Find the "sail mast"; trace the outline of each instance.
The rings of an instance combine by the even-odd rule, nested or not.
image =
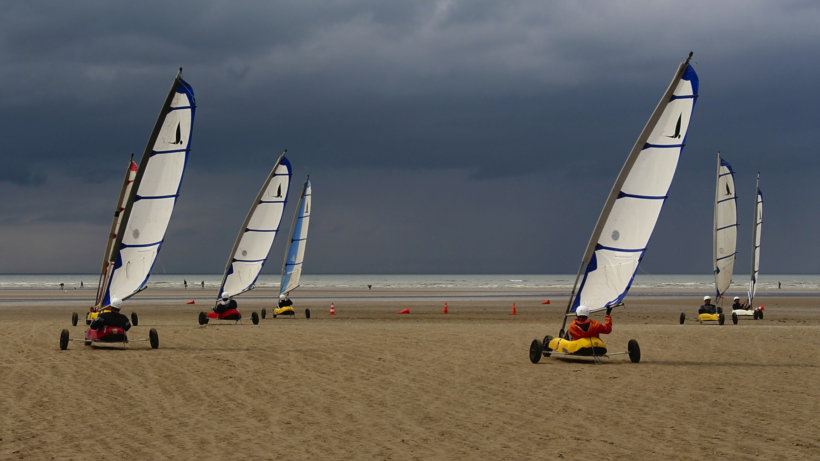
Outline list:
[[[599,238],[616,201],[621,194],[622,188],[640,153],[648,146],[647,142],[663,114],[666,108],[673,99],[674,92],[688,67],[692,56],[691,51],[685,62],[681,63],[669,85],[635,143],[613,186],[601,212],[595,227],[591,235],[579,268],[566,309],[560,334],[563,334],[566,324],[566,320],[579,294],[578,285],[582,273],[588,272],[594,254],[599,245]],[[675,134],[680,135],[681,118],[678,118]],[[695,98],[696,94],[690,97]]]

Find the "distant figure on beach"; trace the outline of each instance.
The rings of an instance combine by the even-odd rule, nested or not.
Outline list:
[[[201,287],[204,289],[205,288],[205,284],[204,279],[201,283]]]
[[[750,308],[751,307],[747,304],[741,303],[740,299],[737,295],[733,299],[732,309],[735,310],[749,310]]]
[[[82,289],[84,285],[83,286],[83,282],[81,279],[80,286]]]
[[[281,294],[279,298],[278,307],[281,308],[293,305],[293,301],[290,299],[288,295],[283,293],[284,294]]]
[[[62,290],[64,291],[64,283],[62,282],[59,284],[61,289]]]
[[[571,336],[572,340],[576,340],[587,337],[594,338],[599,338],[600,334],[610,334],[612,330],[611,306],[606,309],[606,315],[604,324],[588,318],[589,314],[589,308],[584,305],[580,305],[576,310],[576,318],[569,327],[569,333]]]
[[[188,285],[187,279],[184,279],[184,288],[187,289]]]
[[[703,301],[704,299],[704,304],[698,309],[698,314],[717,314],[716,306],[711,303],[711,296],[704,296]]]
[[[370,284],[367,285],[369,290],[371,290],[372,289],[372,285]]]
[[[214,313],[221,314],[232,309],[237,309],[237,304],[235,300],[231,299],[227,292],[223,292],[220,300],[217,304],[213,309]]]
[[[107,326],[120,327],[127,331],[131,328],[131,322],[126,315],[119,313],[123,302],[119,299],[115,298],[111,300],[111,310],[102,312],[98,316],[90,325],[90,329],[99,330]]]
[[[782,282],[778,281],[778,289],[781,289],[781,283]]]

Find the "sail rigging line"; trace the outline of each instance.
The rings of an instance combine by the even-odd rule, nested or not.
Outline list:
[[[559,335],[563,336],[567,318],[574,307],[578,304],[588,278],[599,267],[596,254],[606,246],[599,242],[604,228],[608,223],[617,200],[642,200],[637,197],[629,197],[623,190],[629,175],[642,153],[651,149],[657,149],[659,154],[668,150],[677,151],[671,173],[667,167],[668,182],[662,200],[658,194],[660,206],[640,218],[649,218],[656,210],[655,221],[666,198],[680,151],[685,146],[685,137],[694,104],[698,96],[698,82],[697,75],[689,64],[693,53],[690,52],[686,60],[680,64],[673,78],[635,143],[615,182],[603,207],[584,254],[572,288]],[[674,102],[692,100],[689,104],[681,107],[671,136],[659,133],[653,137],[654,132],[659,123],[666,114],[668,108],[672,107]],[[624,287],[617,290],[624,290],[601,306],[590,306],[592,311],[600,310],[610,306],[618,305],[627,293],[645,251],[636,251],[638,258],[626,264],[634,266]],[[686,80],[691,87],[691,94],[674,94],[679,88],[682,79]],[[648,233],[641,234],[633,229],[638,237],[631,236],[634,240],[644,241],[639,237],[650,237],[655,222],[651,222]],[[657,142],[662,137],[677,139],[683,139],[683,142],[672,144]],[[604,263],[614,264],[616,254],[608,255],[601,253],[602,257],[610,259]],[[615,242],[621,237],[615,228],[609,238]],[[670,119],[666,118],[661,128],[669,128]],[[629,207],[635,207],[636,203],[622,205],[627,211]],[[651,160],[641,157],[642,166]],[[682,124],[684,112],[687,116],[686,125]],[[582,272],[585,276],[579,287]],[[617,253],[622,253],[621,249],[617,248]],[[616,280],[620,284],[624,280]],[[680,105],[676,103],[674,109]],[[687,88],[681,87],[681,91]]]

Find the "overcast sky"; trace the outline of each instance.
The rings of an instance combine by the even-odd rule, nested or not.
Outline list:
[[[736,274],[749,273],[755,172],[760,171],[764,201],[761,273],[819,273],[820,205],[817,88],[820,77],[820,4],[815,1],[564,1],[243,1],[127,2],[76,0],[70,2],[4,1],[0,18],[0,133],[2,157],[0,172],[0,273],[98,272],[119,188],[131,153],[140,157],[178,66],[195,91],[197,106],[191,154],[178,201],[155,273],[221,273],[248,207],[280,152],[286,148],[295,171],[290,194],[296,197],[306,174],[311,174],[314,206],[304,271],[308,273],[575,273],[601,207],[628,153],[677,68],[692,49],[701,89],[675,179],[639,272],[711,274],[713,202],[717,150],[736,170],[740,227]],[[281,271],[284,232],[272,249],[265,273]],[[296,200],[292,200],[285,213],[288,229]]]

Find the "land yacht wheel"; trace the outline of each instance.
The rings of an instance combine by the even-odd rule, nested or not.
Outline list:
[[[632,363],[639,363],[641,358],[641,353],[640,348],[638,343],[635,339],[631,339],[628,343],[628,354]]]
[[[736,313],[732,313],[732,321],[735,326],[738,322],[738,315]]]
[[[541,359],[543,350],[541,342],[537,339],[534,339],[531,343],[529,351],[529,356],[530,360],[533,364],[537,364]]]
[[[551,354],[551,350],[549,346],[549,345],[553,338],[551,335],[545,335],[542,342],[543,356],[548,358]]]
[[[763,319],[763,311],[758,311],[758,319],[761,320]]]
[[[309,319],[311,315],[310,310],[311,309],[305,309],[305,315],[306,319]]]
[[[720,313],[719,315],[718,313],[718,321],[719,325],[724,325],[725,321],[725,317],[724,314]]]
[[[680,315],[680,324],[683,325],[685,321],[685,317],[686,317],[685,313],[682,312]]]
[[[62,350],[66,350],[68,345],[69,339],[69,332],[66,328],[61,331],[60,340],[60,349]]]
[[[74,312],[73,314],[72,312],[72,321],[71,319],[72,326],[76,326],[78,322],[78,313]]]
[[[159,345],[158,335],[157,331],[153,328],[151,328],[149,332],[149,338],[150,344],[152,349],[157,349]]]
[[[139,322],[139,319],[136,313],[137,312],[132,312],[131,315],[131,322],[133,326],[138,326]]]
[[[254,325],[257,325],[259,322],[259,316],[256,312],[252,312],[251,318]]]
[[[206,312],[200,312],[199,315],[198,319],[199,325],[203,325],[207,324],[209,319],[205,313]]]
[[[264,308],[262,309],[261,310],[261,318],[264,319],[266,318],[267,312],[265,308]]]

